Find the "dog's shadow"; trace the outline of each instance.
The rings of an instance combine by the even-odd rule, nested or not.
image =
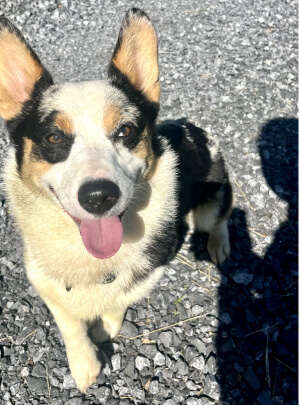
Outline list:
[[[293,317],[297,314],[297,248],[298,236],[296,231],[298,186],[297,179],[298,140],[297,136],[298,120],[277,118],[264,125],[258,140],[258,148],[261,158],[263,173],[268,184],[278,197],[288,203],[288,216],[276,232],[273,242],[261,258],[252,251],[252,243],[248,230],[245,211],[234,208],[229,224],[230,241],[232,250],[231,259],[226,261],[221,268],[222,281],[218,291],[219,299],[219,326],[216,340],[218,365],[218,378],[221,388],[221,400],[239,403],[254,403],[262,391],[269,399],[278,395],[283,395],[285,399],[297,399],[297,380],[296,376],[297,358],[297,324]],[[245,388],[238,393],[236,389],[239,385],[237,381]],[[267,216],[271,217],[271,204]],[[231,397],[233,392],[238,394],[235,398]],[[263,234],[259,231],[261,239]]]

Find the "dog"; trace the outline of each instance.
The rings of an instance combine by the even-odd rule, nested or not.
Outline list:
[[[187,217],[192,218],[196,229],[209,233],[207,248],[213,262],[222,263],[230,253],[229,237],[227,223],[232,207],[232,191],[225,163],[216,142],[203,131],[185,120],[170,121],[157,125],[160,91],[157,40],[155,30],[146,14],[133,7],[125,16],[108,70],[108,80],[76,83],[54,84],[51,76],[17,28],[5,17],[0,18],[0,114],[5,121],[12,145],[5,164],[5,182],[9,202],[24,243],[24,260],[28,278],[52,313],[64,339],[71,373],[80,391],[84,392],[95,382],[101,368],[95,344],[118,335],[125,312],[130,305],[147,295],[163,274],[163,269],[175,255],[179,246],[179,235]]]

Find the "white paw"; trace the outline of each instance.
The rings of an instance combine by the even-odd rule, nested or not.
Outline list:
[[[101,370],[101,364],[97,357],[96,351],[93,347],[89,347],[85,350],[80,350],[80,352],[76,352],[68,353],[69,364],[72,376],[73,377],[78,388],[81,392],[86,393],[88,388],[95,383],[99,374]]]
[[[226,220],[218,225],[210,232],[207,247],[209,253],[212,261],[216,264],[220,264],[224,262],[226,258],[230,256],[230,250],[229,235]]]

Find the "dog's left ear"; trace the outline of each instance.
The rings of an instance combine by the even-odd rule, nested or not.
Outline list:
[[[139,91],[151,102],[159,103],[160,93],[157,38],[154,28],[146,14],[137,8],[133,8],[127,12],[120,31],[117,44],[114,51],[108,73],[109,76],[115,78],[119,72],[126,77],[134,88]]]

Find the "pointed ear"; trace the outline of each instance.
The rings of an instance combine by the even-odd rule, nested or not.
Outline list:
[[[154,28],[146,14],[139,9],[133,8],[127,12],[120,31],[117,44],[114,51],[111,62],[111,66],[115,68],[124,75],[125,75],[134,88],[141,92],[149,101],[159,103],[160,93],[157,38]],[[111,73],[111,68],[108,73]]]
[[[34,52],[29,46],[20,32],[9,20],[4,17],[0,17],[0,115],[6,120],[10,120],[14,118],[20,113],[25,102],[30,99],[35,85],[40,78],[44,74],[44,69],[40,61]]]

